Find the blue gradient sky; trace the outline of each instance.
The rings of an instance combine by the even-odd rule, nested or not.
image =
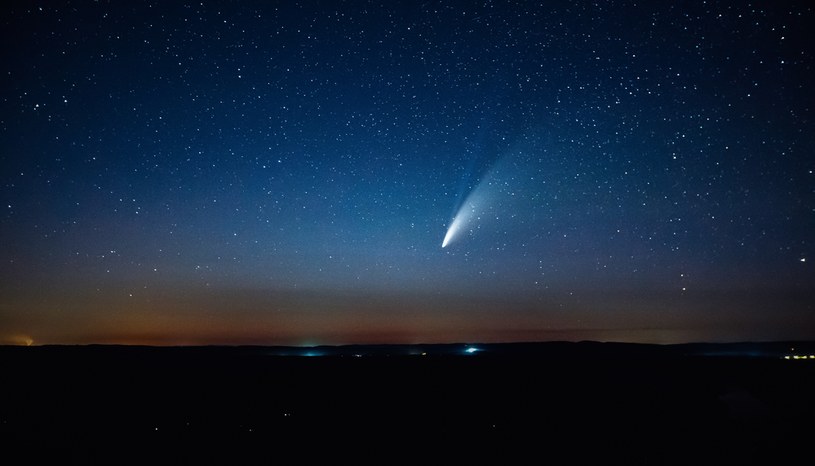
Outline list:
[[[3,38],[0,115],[0,343],[288,344],[394,343],[589,339],[656,342],[796,339],[815,337],[813,233],[815,229],[814,58],[809,32],[815,27],[815,12],[803,2],[776,2],[761,7],[725,2],[666,4],[542,2],[90,2],[56,5],[19,1],[0,6]],[[479,214],[449,246],[440,246],[453,216],[470,193],[479,200]]]

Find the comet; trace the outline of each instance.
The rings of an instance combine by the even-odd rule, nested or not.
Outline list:
[[[447,231],[443,240],[441,248],[445,248],[448,245],[457,232],[458,231],[460,222],[456,217],[454,219]]]
[[[463,208],[461,208],[451,222],[446,235],[444,235],[444,239],[441,243],[441,247],[445,248],[456,236],[461,230],[461,226],[466,223],[467,223],[473,211],[472,210],[468,211]]]
[[[450,223],[442,243],[442,248],[446,247],[468,229],[468,228],[473,221],[479,219],[486,203],[484,185],[489,183],[485,182],[486,177],[471,191],[458,210]]]
[[[519,165],[519,161],[515,157],[505,156],[494,163],[489,170],[469,193],[452,218],[443,239],[441,247],[445,248],[460,237],[464,233],[472,231],[474,222],[491,222],[498,221],[499,217],[503,220],[502,212],[507,209],[517,207],[522,196],[518,196],[520,187],[515,175],[519,173],[528,173],[529,169]]]

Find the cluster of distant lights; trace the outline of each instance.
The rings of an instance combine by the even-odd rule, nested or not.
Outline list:
[[[368,356],[394,356],[398,355],[423,356],[427,356],[431,353],[424,351],[419,352],[413,351],[406,353],[402,353],[398,351],[394,353],[384,353],[380,354],[374,353],[333,354],[329,351],[318,350],[311,348],[305,348],[301,351],[287,351],[283,353],[278,353],[279,355],[288,356],[313,357],[334,356],[360,358]],[[467,346],[463,349],[451,353],[445,352],[441,352],[437,354],[456,354],[473,355],[485,351],[485,349],[477,346]]]
[[[788,360],[815,360],[815,354],[806,355],[804,354],[788,354],[783,356],[783,359]],[[789,347],[789,351],[796,352],[796,347]]]

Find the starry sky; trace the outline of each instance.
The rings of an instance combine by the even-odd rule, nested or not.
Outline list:
[[[2,38],[0,128],[0,344],[262,344],[275,345],[592,340],[664,343],[815,338],[815,50],[810,35],[815,26],[815,7],[808,2],[609,2],[390,1],[6,2],[0,9]],[[450,226],[456,223],[452,241],[441,247]]]

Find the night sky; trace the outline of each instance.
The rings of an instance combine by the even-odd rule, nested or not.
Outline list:
[[[0,129],[0,344],[265,344],[274,345],[592,340],[664,343],[815,338],[815,48],[815,7],[808,2],[493,2],[333,1],[311,2],[12,2],[0,6],[2,37]]]

